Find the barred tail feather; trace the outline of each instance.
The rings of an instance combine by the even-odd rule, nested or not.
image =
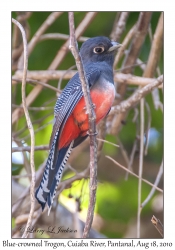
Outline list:
[[[59,156],[57,162],[57,168],[56,166],[57,172],[52,183],[50,190],[50,192],[47,198],[48,211],[48,215],[49,215],[53,202],[53,201],[55,197],[57,188],[62,176],[64,168],[70,155],[73,148],[74,141],[72,141],[70,145],[68,147],[64,148],[62,148],[59,152]]]
[[[62,173],[73,147],[74,141],[71,142],[66,148],[62,148],[62,149],[58,151],[56,144],[57,139],[58,134],[55,136],[55,140],[53,141],[49,155],[43,175],[42,179],[38,188],[35,193],[35,196],[42,208],[43,211],[47,202],[48,208],[49,209],[48,214],[49,214],[51,209],[56,192],[56,190],[61,179]]]
[[[57,132],[52,143],[48,158],[41,182],[35,193],[35,196],[42,208],[43,211],[47,200],[47,197],[50,191],[50,188],[54,178],[56,171],[56,167],[55,169],[54,164],[55,160],[54,159],[59,152],[58,151],[56,148],[56,144],[58,137],[58,133],[60,132]]]

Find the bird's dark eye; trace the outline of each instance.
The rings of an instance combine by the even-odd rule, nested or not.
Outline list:
[[[104,47],[95,47],[93,50],[94,53],[99,54],[103,52],[104,51]]]

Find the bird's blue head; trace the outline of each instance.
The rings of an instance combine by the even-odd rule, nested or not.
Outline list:
[[[112,41],[108,38],[104,36],[99,36],[97,37],[91,38],[84,42],[81,47],[80,50],[81,57],[83,61],[84,64],[93,62],[93,63],[97,62],[101,62],[103,61],[111,65],[112,66],[114,61],[115,55],[117,51],[121,46],[121,44]]]

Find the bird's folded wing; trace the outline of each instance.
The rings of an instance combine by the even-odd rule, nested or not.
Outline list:
[[[60,96],[57,101],[54,110],[55,120],[50,141],[50,148],[57,132],[59,131],[59,133],[58,137],[60,136],[61,128],[64,128],[64,126],[66,122],[76,105],[79,101],[83,95],[81,84],[79,77],[78,73],[70,80]],[[94,67],[90,67],[86,69],[86,77],[90,88],[93,86],[98,79],[100,75],[101,71]]]

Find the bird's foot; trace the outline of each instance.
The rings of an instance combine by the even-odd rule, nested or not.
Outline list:
[[[96,107],[96,106],[93,102],[92,105],[91,105],[94,110]],[[86,112],[84,113],[88,114],[86,106],[85,107],[84,105],[83,110],[86,110]]]
[[[98,131],[93,132],[87,131],[87,134],[90,136],[94,136],[98,135]]]

